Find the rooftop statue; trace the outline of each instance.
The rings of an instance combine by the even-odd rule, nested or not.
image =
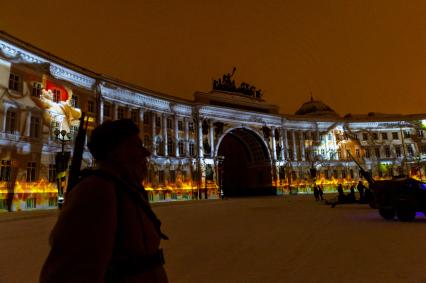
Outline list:
[[[235,73],[236,69],[236,67],[234,67],[231,73],[224,74],[222,77],[217,80],[213,80],[213,90],[227,91],[230,92],[240,93],[254,98],[261,99],[263,95],[261,91],[261,89],[256,89],[256,87],[247,83],[243,82],[241,82],[240,86],[236,87],[235,80],[231,80],[231,79]]]

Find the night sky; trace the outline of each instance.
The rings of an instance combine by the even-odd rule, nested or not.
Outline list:
[[[376,112],[389,113],[426,113],[426,0],[389,0],[371,1],[351,0],[235,1],[226,0],[206,1],[191,0],[167,1],[104,1],[75,0],[71,1],[20,1],[1,1],[0,29],[60,57],[91,70],[167,94],[192,100],[194,91],[209,91],[213,80],[237,67],[234,78],[238,84],[243,81],[262,89],[266,101],[279,105],[281,113],[292,114],[313,94],[314,99],[322,100],[340,114]]]

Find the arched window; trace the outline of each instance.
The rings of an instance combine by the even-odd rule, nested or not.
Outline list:
[[[185,152],[184,141],[182,140],[180,140],[178,144],[179,151],[179,155],[181,156],[185,156]]]

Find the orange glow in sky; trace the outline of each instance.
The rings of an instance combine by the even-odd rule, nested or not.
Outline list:
[[[2,1],[0,29],[51,53],[83,67],[147,88],[168,94],[192,100],[194,91],[209,91],[213,80],[237,67],[234,79],[239,83],[244,81],[261,89],[267,102],[279,105],[281,113],[292,114],[313,94],[314,99],[322,100],[341,115],[348,113],[360,114],[370,112],[397,113],[426,113],[426,0],[326,1],[311,0],[289,1],[228,1],[221,0],[213,1],[98,1],[75,0],[71,1],[21,1]]]

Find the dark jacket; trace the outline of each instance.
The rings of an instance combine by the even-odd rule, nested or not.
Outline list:
[[[94,175],[84,179],[69,194],[57,222],[52,231],[50,238],[51,250],[41,272],[40,283],[51,283],[55,282],[68,283],[98,283],[105,282],[105,274],[110,262],[115,259],[113,254],[116,243],[117,227],[117,218],[120,217],[122,232],[122,252],[130,256],[141,256],[155,253],[160,246],[160,236],[153,223],[141,207],[135,204],[129,194],[122,194],[121,205],[117,201],[117,186],[110,180]],[[130,283],[143,282],[168,282],[164,267],[160,265],[149,271],[117,281]],[[121,212],[117,213],[117,206],[122,207]],[[130,190],[137,191],[136,187]]]

